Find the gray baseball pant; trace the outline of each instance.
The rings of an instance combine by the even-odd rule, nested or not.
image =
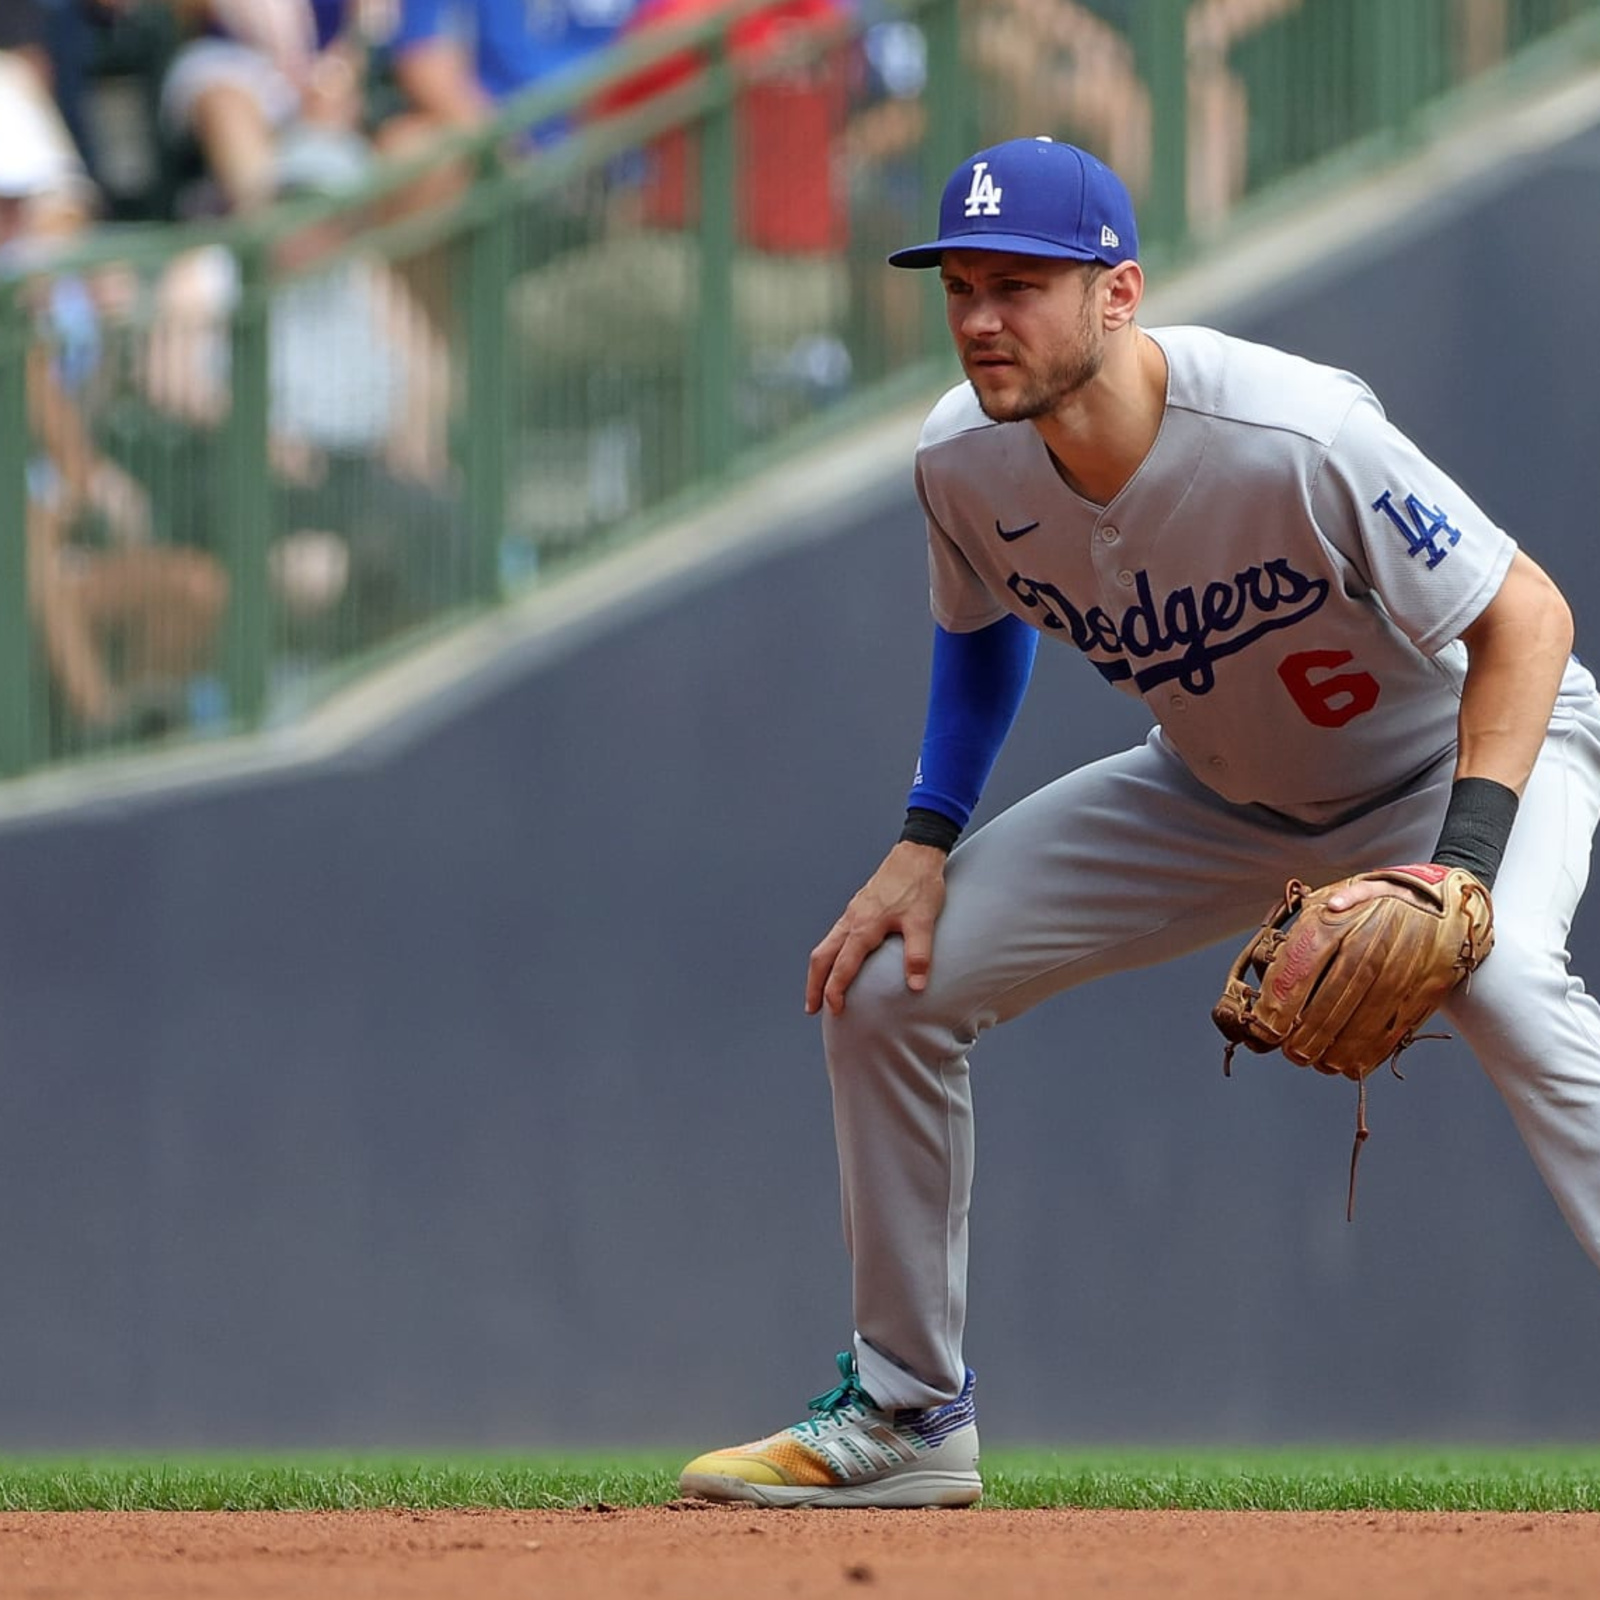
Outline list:
[[[951,855],[929,986],[918,996],[905,989],[901,940],[893,937],[863,965],[840,1016],[822,1015],[833,1097],[846,1245],[852,1258],[856,1355],[863,1385],[882,1407],[927,1406],[955,1397],[963,1382],[969,1209],[974,1145],[968,1054],[981,1032],[1098,976],[1162,962],[1254,928],[1292,875],[1314,883],[1432,855],[1454,771],[1447,758],[1398,795],[1334,827],[1313,833],[1264,808],[1230,804],[1199,783],[1154,732],[1143,745],[1084,767],[1035,792],[975,833]],[[1567,968],[1566,937],[1588,874],[1590,842],[1600,815],[1600,701],[1592,695],[1559,701],[1495,885],[1496,949],[1444,1012],[1501,1092],[1540,1171],[1580,1242],[1600,1265],[1600,1007]]]

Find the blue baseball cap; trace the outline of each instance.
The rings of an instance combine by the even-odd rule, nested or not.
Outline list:
[[[887,261],[901,268],[937,267],[945,250],[974,249],[1114,264],[1137,257],[1137,233],[1132,201],[1122,181],[1103,163],[1077,146],[1043,137],[1014,139],[977,152],[954,171],[942,194],[937,240],[893,252]]]

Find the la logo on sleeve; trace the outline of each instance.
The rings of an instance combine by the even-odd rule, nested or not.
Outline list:
[[[1392,492],[1388,489],[1372,504],[1370,509],[1382,511],[1406,543],[1408,555],[1412,558],[1425,554],[1425,566],[1430,570],[1437,567],[1449,554],[1449,549],[1459,542],[1462,532],[1450,523],[1447,513],[1438,507],[1425,505],[1415,494],[1407,494],[1404,501],[1405,517],[1393,501]],[[1442,545],[1436,542],[1442,538],[1446,542]]]

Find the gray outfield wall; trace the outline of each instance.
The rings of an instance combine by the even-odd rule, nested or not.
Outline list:
[[[825,1082],[801,996],[804,955],[892,837],[921,719],[928,629],[919,521],[902,473],[829,535],[712,580],[610,636],[501,681],[444,724],[379,758],[0,828],[0,1447],[714,1444],[780,1424],[826,1382],[850,1326]],[[1208,1012],[1228,951],[1062,998],[986,1040],[975,1057],[980,1135],[970,1346],[990,1440],[1534,1439],[1600,1430],[1600,1280],[1558,1218],[1497,1100],[1458,1045],[1419,1047],[1403,1083],[1376,1080],[1356,1223],[1342,1217],[1353,1095],[1264,1059],[1224,1080]],[[1593,375],[1600,352],[1600,135],[1587,134],[1228,318],[1228,326],[1364,372],[1398,421],[1453,469],[1570,589],[1589,649],[1600,626],[1595,540],[1600,471]],[[1143,716],[1063,650],[1047,650],[987,807],[1140,734]],[[1600,970],[1600,914],[1588,908],[1573,940],[1579,969]]]

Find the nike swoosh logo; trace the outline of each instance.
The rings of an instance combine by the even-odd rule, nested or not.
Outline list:
[[[996,518],[995,526],[997,534],[1003,542],[1013,542],[1041,525],[1037,520],[1013,529],[1005,529]]]

